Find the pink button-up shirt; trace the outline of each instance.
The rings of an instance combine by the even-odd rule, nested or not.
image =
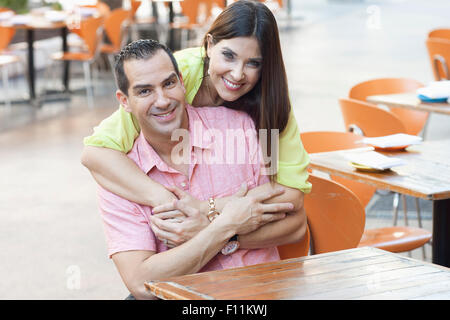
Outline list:
[[[253,121],[246,113],[223,107],[208,107],[196,108],[186,105],[189,122],[189,129],[190,141],[187,150],[191,150],[189,170],[189,177],[168,166],[148,143],[142,133],[136,140],[132,149],[128,155],[149,177],[165,186],[177,186],[199,199],[206,200],[211,197],[215,198],[229,196],[238,191],[244,181],[250,189],[269,181],[268,177],[261,174],[261,150],[259,146]],[[128,201],[100,187],[98,188],[99,205],[107,241],[109,256],[122,251],[143,250],[162,252],[169,249],[157,239],[150,227],[149,217],[152,213],[152,208]],[[280,259],[276,247],[249,250],[240,249],[233,254],[225,256],[220,253],[204,266],[201,271],[207,271],[231,268],[278,260]]]

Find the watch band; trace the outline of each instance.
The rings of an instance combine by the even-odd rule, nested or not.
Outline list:
[[[208,218],[211,223],[220,213],[216,210],[215,206],[215,202],[214,198],[209,198],[209,211],[207,215]]]
[[[234,235],[233,237],[229,239],[228,243],[222,248],[221,253],[224,255],[229,255],[235,252],[239,249],[240,245],[240,243],[238,240],[238,235]]]

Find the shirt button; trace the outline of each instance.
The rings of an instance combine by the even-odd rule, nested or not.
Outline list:
[[[181,187],[185,188],[186,187],[186,183],[184,182],[183,182],[179,185],[181,185]]]

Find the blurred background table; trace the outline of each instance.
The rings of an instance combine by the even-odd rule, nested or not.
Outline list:
[[[433,201],[433,217],[432,262],[450,267],[450,140],[442,140],[440,141],[426,141],[421,144],[408,147],[407,151],[391,152],[380,152],[385,155],[400,158],[406,161],[406,165],[395,167],[389,170],[376,173],[362,172],[349,165],[349,161],[341,155],[340,151],[310,154],[311,161],[310,168],[372,185],[380,189],[386,189],[395,192]]]
[[[418,98],[416,93],[403,93],[399,94],[376,95],[367,97],[367,101],[371,103],[378,104],[386,105],[390,107],[400,107],[414,110],[418,110],[443,114],[450,115],[450,103],[427,103],[423,102]]]

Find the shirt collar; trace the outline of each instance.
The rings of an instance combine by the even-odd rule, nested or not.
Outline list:
[[[156,166],[160,171],[177,173],[177,171],[167,165],[161,158],[154,149],[147,141],[142,131],[135,142],[135,145],[141,169],[147,174]],[[193,106],[187,104],[185,105],[189,121],[189,126],[188,131],[190,136],[191,152],[194,146],[201,149],[208,149],[212,148],[212,144],[210,140],[206,140],[206,135],[202,133],[206,130],[202,120]]]

